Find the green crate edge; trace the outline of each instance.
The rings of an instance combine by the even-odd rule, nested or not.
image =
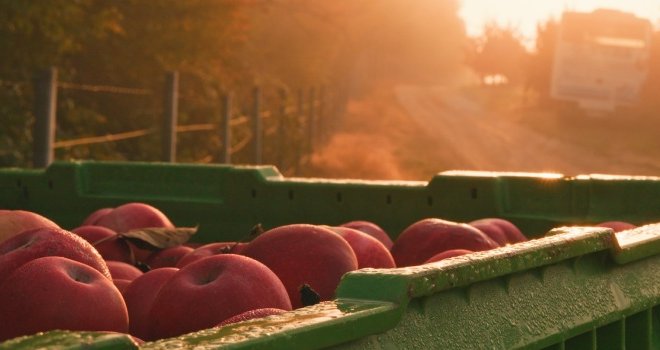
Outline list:
[[[47,214],[54,204],[34,203],[42,198],[63,200],[75,192],[76,203],[53,206],[69,213],[59,212],[53,218],[62,220],[72,226],[92,209],[119,204],[131,200],[149,202],[160,207],[165,206],[165,211],[176,222],[192,211],[179,211],[174,203],[193,209],[212,206],[220,210],[239,198],[246,202],[233,210],[244,210],[249,206],[262,210],[269,207],[259,198],[275,198],[301,199],[303,204],[296,208],[298,217],[309,217],[326,224],[335,224],[352,219],[369,219],[376,222],[392,213],[386,206],[397,208],[413,202],[412,209],[429,206],[420,214],[410,210],[404,214],[411,222],[382,225],[391,233],[397,232],[417,218],[434,216],[464,221],[485,216],[497,216],[507,218],[524,227],[531,224],[537,237],[545,229],[566,223],[590,223],[613,218],[640,224],[657,220],[660,183],[657,178],[638,177],[582,176],[575,177],[551,176],[536,174],[455,172],[440,173],[427,182],[373,181],[312,179],[286,179],[273,167],[251,167],[209,166],[149,163],[65,162],[55,164],[45,170],[0,169],[0,193],[5,194],[0,205],[10,209],[26,209]],[[338,210],[328,223],[317,213],[304,212],[311,200],[325,202],[324,208]],[[273,220],[272,215],[245,214],[240,219],[251,218],[274,226],[292,220],[290,216],[284,221]],[[388,311],[392,315],[405,316],[408,299],[395,300],[399,307]],[[356,213],[365,202],[381,202],[380,206],[359,217]],[[358,273],[347,275],[338,293],[341,301],[343,287],[363,278]],[[570,330],[535,343],[535,347],[551,339],[550,345],[557,341],[564,342]],[[242,224],[226,237],[240,237],[241,231],[252,225]],[[461,205],[451,205],[456,198],[475,211],[461,213]],[[340,209],[343,201],[361,199],[363,203]],[[199,235],[201,240],[214,240],[210,229]],[[166,173],[165,181],[160,183],[152,177]],[[382,328],[368,330],[364,335],[386,331]],[[636,306],[628,312],[645,312],[643,307]],[[357,297],[362,298],[359,285],[367,283],[357,281]],[[642,305],[652,307],[658,302],[646,300]],[[429,291],[430,295],[443,294],[441,290]],[[658,252],[645,252],[643,256],[655,256]],[[617,311],[620,317],[625,317],[626,311]],[[473,279],[466,284],[478,283],[480,279]],[[134,179],[133,183],[126,185],[125,179]],[[622,322],[617,318],[609,318],[610,322]],[[615,201],[611,206],[600,201]],[[180,187],[172,186],[184,180]],[[390,323],[398,318],[390,316]],[[657,314],[649,311],[652,319]],[[429,296],[417,295],[421,299]]]

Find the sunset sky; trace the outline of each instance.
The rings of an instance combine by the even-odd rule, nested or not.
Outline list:
[[[462,6],[460,13],[466,24],[468,35],[478,35],[482,33],[483,26],[490,21],[494,21],[501,25],[510,25],[517,29],[528,41],[532,41],[535,35],[536,25],[539,21],[544,21],[551,17],[559,18],[564,9],[583,11],[591,11],[597,8],[607,8],[620,10],[633,13],[641,17],[649,19],[656,29],[660,27],[660,0],[461,0]]]

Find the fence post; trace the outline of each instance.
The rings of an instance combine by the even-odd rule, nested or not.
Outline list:
[[[163,123],[161,132],[162,136],[162,160],[166,162],[176,162],[176,151],[177,137],[176,130],[178,115],[178,94],[179,76],[177,71],[173,71],[166,73],[166,78],[164,102],[164,110]]]
[[[223,94],[222,127],[222,134],[221,138],[222,146],[222,162],[226,164],[230,164],[231,160],[231,127],[230,123],[231,119],[231,97],[230,93]]]
[[[278,115],[279,119],[277,124],[278,128],[278,142],[277,161],[277,165],[280,169],[284,169],[284,157],[286,142],[285,144],[286,136],[286,131],[287,122],[286,124],[287,112],[287,92],[283,87],[279,91],[280,102]]]
[[[317,126],[318,133],[317,134],[320,142],[324,143],[329,136],[329,132],[327,129],[327,125],[325,109],[325,95],[326,93],[324,84],[319,87],[318,99]]]
[[[254,152],[254,164],[262,164],[262,151],[263,134],[262,130],[261,107],[261,88],[257,86],[253,91],[253,107],[252,120],[254,143],[253,142]]]
[[[53,144],[55,140],[56,122],[57,94],[57,89],[58,73],[56,67],[52,67],[35,74],[34,82],[35,96],[35,103],[34,107],[35,121],[33,132],[33,166],[37,168],[47,167],[53,160]]]
[[[309,102],[308,131],[308,137],[309,135],[308,144],[308,152],[310,156],[314,151],[315,146],[316,122],[316,89],[313,87],[311,87],[309,93],[309,99],[308,104]]]
[[[305,110],[304,89],[299,87],[297,100],[298,104],[297,109],[297,121],[296,126],[301,128],[304,122],[305,114]],[[294,173],[297,175],[301,164],[303,152],[302,148],[304,144],[304,133],[302,134],[300,142],[296,142],[295,152],[294,156],[295,158]]]

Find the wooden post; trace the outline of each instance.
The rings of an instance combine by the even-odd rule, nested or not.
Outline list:
[[[176,151],[177,137],[176,130],[178,115],[178,94],[179,76],[177,71],[173,71],[166,74],[166,79],[164,101],[164,110],[162,130],[162,161],[169,162],[176,162]]]
[[[262,130],[261,109],[261,87],[255,87],[253,91],[253,107],[252,120],[254,143],[253,141],[254,163],[257,164],[262,164],[262,152],[263,134]]]
[[[287,129],[287,122],[286,124],[287,114],[287,91],[282,87],[279,91],[280,103],[278,117],[278,136],[277,165],[280,169],[284,169],[284,154],[286,150]]]
[[[311,87],[309,93],[309,99],[308,104],[309,102],[308,131],[308,153],[311,155],[314,151],[315,145],[316,139],[315,141],[316,127],[316,89],[313,87]]]
[[[221,138],[222,144],[222,162],[226,164],[231,164],[231,127],[230,123],[231,119],[231,97],[230,93],[226,93],[223,97],[222,125],[222,134]]]
[[[324,143],[329,135],[329,130],[327,130],[327,121],[325,120],[326,116],[325,111],[325,86],[321,85],[319,88],[318,98],[317,115],[317,134],[320,142]]]
[[[56,124],[57,90],[58,73],[56,67],[52,67],[46,70],[38,72],[35,76],[34,82],[35,96],[35,103],[34,107],[35,121],[33,132],[33,167],[40,168],[46,167],[52,163],[54,154],[53,145],[55,140]]]
[[[298,174],[301,163],[303,153],[304,139],[304,132],[296,130],[301,133],[301,139],[296,142],[294,157],[295,157],[294,169],[294,173]],[[304,125],[305,113],[304,107],[305,107],[304,93],[304,89],[300,88],[298,91],[298,98],[297,117],[297,121],[296,125],[299,126]]]

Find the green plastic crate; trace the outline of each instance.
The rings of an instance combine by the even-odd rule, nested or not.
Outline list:
[[[267,228],[298,222],[334,225],[357,219],[375,221],[394,236],[419,219],[433,216],[461,222],[496,216],[515,222],[532,241],[417,267],[393,269],[364,269],[344,275],[335,300],[277,315],[141,345],[145,349],[309,349],[332,347],[342,349],[471,349],[480,348],[587,349],[660,349],[660,223],[660,189],[660,178],[597,175],[570,177],[553,174],[443,172],[426,182],[371,181],[285,178],[272,166],[245,167],[150,163],[62,162],[43,170],[0,169],[0,208],[32,210],[47,216],[65,227],[74,228],[93,210],[138,200],[158,206],[178,226],[200,225],[195,240],[202,242],[242,239],[257,222]],[[55,331],[2,343],[0,349],[30,349],[39,346],[63,349],[129,349],[126,338],[77,332]],[[588,225],[607,220],[621,220],[644,226],[615,235],[611,230]]]

